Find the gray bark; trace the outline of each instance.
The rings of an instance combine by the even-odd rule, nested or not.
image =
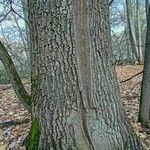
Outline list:
[[[150,89],[149,91],[150,87],[150,13],[148,14],[147,23],[147,33],[146,37],[145,54],[144,66],[143,77],[141,91],[140,110],[139,113],[139,121],[144,125],[148,127],[150,127]]]
[[[38,149],[45,150],[128,150],[141,150],[142,148],[127,119],[122,106],[119,101],[120,99],[113,63],[111,52],[109,20],[108,12],[109,4],[109,0],[75,0],[71,1],[65,0],[49,0],[45,1],[33,0],[29,0],[29,20],[31,35],[32,65],[32,87],[33,115],[40,120],[41,133],[38,148]]]

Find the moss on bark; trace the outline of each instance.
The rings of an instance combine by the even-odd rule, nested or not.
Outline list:
[[[26,146],[27,150],[37,150],[38,148],[40,135],[41,133],[40,128],[40,124],[38,119],[36,118],[35,117],[32,121],[31,128],[28,136],[26,142]]]

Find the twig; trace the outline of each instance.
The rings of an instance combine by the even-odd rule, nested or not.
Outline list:
[[[24,19],[26,18],[24,18],[11,7],[11,10],[22,19],[27,23],[28,26],[29,24],[27,20]]]
[[[138,75],[139,75],[143,73],[143,69],[141,72],[139,72],[136,74],[127,79],[124,80],[119,83],[122,83],[130,80]]]
[[[10,9],[0,21],[0,24],[4,19],[5,21],[5,19],[11,11]]]

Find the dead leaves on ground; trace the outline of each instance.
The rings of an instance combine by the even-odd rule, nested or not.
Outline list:
[[[4,122],[11,122],[11,120],[16,121],[16,122],[22,120],[30,119],[30,115],[27,110],[26,110],[18,100],[11,86],[12,85],[0,85],[0,124],[1,124]],[[16,150],[25,149],[25,148],[22,144],[28,133],[29,132],[30,122],[28,123],[23,123],[19,125],[15,125],[2,128],[1,126],[0,129],[0,150],[4,150],[4,146],[5,147],[6,147],[5,149]],[[27,90],[30,91],[30,86],[29,84],[25,84]]]

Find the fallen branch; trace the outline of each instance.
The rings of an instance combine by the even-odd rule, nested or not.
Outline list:
[[[19,125],[25,123],[29,123],[30,121],[30,119],[25,119],[23,120],[15,120],[17,121],[13,120],[8,120],[0,122],[0,127],[3,127],[1,128],[6,127],[7,127],[15,125]]]
[[[129,78],[122,81],[119,83],[123,83],[130,80],[135,77],[143,73],[143,69],[142,71],[137,73],[137,74],[134,75]]]

